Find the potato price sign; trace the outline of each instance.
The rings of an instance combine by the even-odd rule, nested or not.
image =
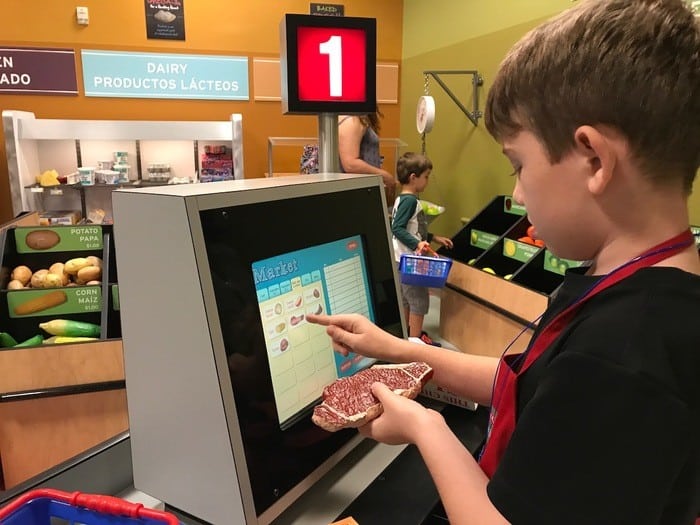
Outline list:
[[[63,226],[34,228],[20,227],[15,229],[15,239],[18,253],[50,252],[99,250],[103,248],[102,226]]]

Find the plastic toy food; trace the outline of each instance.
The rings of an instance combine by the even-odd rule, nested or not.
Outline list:
[[[37,177],[40,186],[45,187],[55,186],[60,184],[58,173],[54,170],[47,170]]]
[[[22,265],[17,267],[12,271],[11,278],[12,280],[16,280],[21,282],[25,287],[29,283],[32,275],[31,269],[26,266]]]
[[[14,279],[16,280],[12,280],[8,283],[7,288],[9,290],[16,290],[24,288],[24,286],[21,281]]]
[[[100,334],[100,326],[92,323],[69,320],[55,319],[44,323],[40,323],[39,327],[52,335],[58,336],[81,337],[98,337]]]
[[[86,258],[75,258],[69,260],[65,263],[64,270],[67,273],[71,275],[77,275],[78,271],[87,266],[89,266],[89,263]]]
[[[94,280],[99,280],[101,277],[102,271],[100,267],[94,266],[86,266],[77,271],[76,278],[81,282],[86,282]]]
[[[46,269],[41,269],[36,272],[31,276],[30,283],[31,287],[36,288],[43,288],[43,280],[45,275],[50,272]]]
[[[485,267],[481,269],[487,273],[494,275],[496,275],[496,272],[492,269],[489,267]]]
[[[418,395],[424,385],[432,376],[433,369],[422,361],[405,364],[377,365],[348,377],[339,379],[325,388],[322,395],[324,401],[313,410],[312,422],[331,433],[344,428],[355,428],[363,425],[379,416],[383,411],[382,405],[371,392],[371,385],[376,382],[381,382],[398,394],[413,399]]]

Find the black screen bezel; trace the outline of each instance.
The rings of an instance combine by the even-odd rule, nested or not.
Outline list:
[[[402,336],[401,307],[395,280],[395,264],[391,256],[382,194],[378,186],[339,192],[322,194],[201,211],[200,216],[221,330],[256,512],[260,515],[347,443],[357,432],[352,430],[329,433],[311,423],[310,412],[289,428],[280,428],[277,411],[257,409],[275,400],[252,271],[252,262],[311,246],[356,235],[362,235],[376,324],[397,336]],[[245,362],[248,369],[236,369],[236,362]]]

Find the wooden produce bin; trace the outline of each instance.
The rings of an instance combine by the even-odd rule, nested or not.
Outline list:
[[[553,258],[545,248],[521,242],[529,226],[525,209],[513,202],[510,196],[498,196],[453,237],[454,250],[442,253],[454,259],[441,300],[440,325],[440,336],[465,352],[481,355],[500,356],[509,344],[517,338],[508,352],[517,354],[525,349],[532,335],[532,326],[547,307],[551,295],[562,282],[563,274],[559,267],[559,259]],[[547,268],[545,263],[551,260],[557,262],[556,268]],[[567,267],[579,264],[569,260]]]
[[[466,353],[498,357],[512,340],[527,326],[527,322],[536,319],[545,309],[548,303],[548,296],[485,272],[477,268],[454,261],[448,278],[446,287],[442,290],[440,314],[440,336]],[[516,342],[509,352],[520,352],[524,350],[533,332],[528,329]]]
[[[56,318],[88,322],[100,326],[99,340],[74,344],[36,344],[32,346],[0,348],[0,471],[6,490],[126,430],[128,426],[120,322],[112,295],[117,281],[110,227],[101,229],[100,248],[75,246],[65,251],[44,251],[26,252],[21,246],[22,236],[15,233],[26,228],[53,230],[68,237],[67,227],[46,227],[38,225],[38,214],[34,213],[0,227],[0,332],[6,332],[20,342],[42,333],[38,324]],[[103,258],[102,284],[40,290],[7,290],[12,269],[19,265],[27,265],[34,271],[71,258],[95,255]],[[16,305],[24,302],[24,298],[61,289],[68,295],[77,294],[81,300],[25,315],[18,315]]]
[[[0,455],[5,488],[10,488],[128,429],[128,423],[121,339],[89,343],[0,350]]]

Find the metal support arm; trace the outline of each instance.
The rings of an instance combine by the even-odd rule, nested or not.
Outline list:
[[[479,110],[479,87],[483,85],[483,78],[477,70],[428,70],[423,72],[424,75],[430,75],[443,89],[475,126],[477,126],[479,118],[483,117],[483,112]],[[440,75],[471,75],[472,79],[471,82],[473,87],[472,100],[472,111],[469,111],[465,106],[440,77]]]

